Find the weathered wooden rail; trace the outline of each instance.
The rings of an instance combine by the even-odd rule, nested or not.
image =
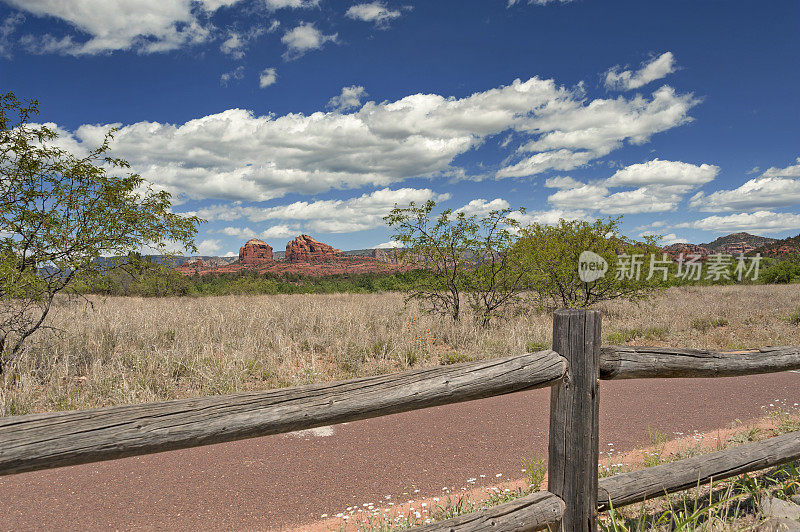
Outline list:
[[[567,531],[596,530],[598,510],[627,505],[712,481],[800,459],[800,431],[764,441],[598,480],[599,380],[666,377],[727,377],[800,369],[800,346],[772,347],[750,352],[719,352],[685,349],[618,346],[600,348],[601,318],[597,310],[561,310],[554,314],[553,349],[500,359],[423,369],[320,385],[98,409],[0,418],[0,475],[4,475],[211,444],[310,428],[551,386],[548,476],[548,491],[537,492],[511,502],[419,528],[426,531],[520,530],[559,529]]]

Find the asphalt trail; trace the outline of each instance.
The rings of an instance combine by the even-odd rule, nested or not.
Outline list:
[[[361,421],[297,434],[275,436],[39,472],[0,477],[0,530],[84,530],[133,529],[156,530],[277,530],[317,520],[323,514],[333,515],[350,505],[381,502],[387,494],[397,501],[404,491],[419,489],[417,497],[441,494],[444,487],[458,491],[471,478],[483,475],[489,480],[502,473],[502,480],[521,478],[520,458],[533,452],[546,456],[549,390],[545,389]],[[711,432],[734,421],[759,417],[774,406],[800,404],[800,374],[788,372],[778,374],[720,379],[659,379],[601,382],[601,451],[625,452],[648,442],[648,428],[671,433]]]

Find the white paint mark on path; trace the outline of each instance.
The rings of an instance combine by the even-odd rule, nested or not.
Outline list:
[[[317,437],[327,437],[332,436],[335,432],[334,426],[323,426],[320,427],[291,432],[286,434],[286,436],[296,437],[300,438]]]

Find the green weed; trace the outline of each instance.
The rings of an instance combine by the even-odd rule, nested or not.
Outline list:
[[[536,455],[533,454],[529,457],[523,457],[521,460],[522,466],[524,470],[527,484],[531,491],[538,491],[540,488],[546,474],[547,470],[546,460],[544,458],[538,459]]]
[[[729,321],[724,318],[694,318],[691,323],[692,328],[698,330],[702,332],[706,332],[709,330],[729,325]]]

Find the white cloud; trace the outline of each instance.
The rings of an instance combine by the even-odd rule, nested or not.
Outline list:
[[[404,243],[400,242],[394,240],[390,241],[375,245],[374,248],[381,249],[389,249],[400,248],[404,247]]]
[[[279,225],[272,226],[263,231],[258,235],[263,239],[284,238],[293,238],[300,235],[303,231],[299,227],[281,224]]]
[[[322,48],[328,42],[336,42],[339,34],[326,35],[317,29],[313,23],[309,23],[301,22],[298,26],[286,32],[280,40],[286,45],[287,49],[284,55],[284,59],[294,59],[300,57],[309,51]]]
[[[10,38],[13,33],[15,33],[16,29],[26,18],[20,13],[13,13],[4,19],[0,25],[0,57],[11,58],[11,52],[12,42]]]
[[[569,189],[581,186],[581,183],[569,176],[557,176],[549,178],[545,181],[545,186],[549,188],[564,189]]]
[[[701,192],[695,195],[690,202],[691,207],[704,211],[718,211],[752,210],[762,208],[787,207],[785,206],[800,205],[800,161],[798,157],[797,164],[782,168],[770,167],[761,176],[749,180],[736,189],[728,190],[719,190],[707,195]]]
[[[244,56],[243,50],[244,44],[240,34],[235,32],[231,32],[228,38],[221,44],[220,49],[223,53],[231,55],[235,58],[240,59]]]
[[[551,210],[530,211],[525,213],[513,212],[509,214],[509,218],[515,219],[523,227],[536,223],[550,225],[556,225],[561,219],[570,220],[588,220],[590,219],[585,211],[579,210],[549,209]]]
[[[679,237],[674,233],[665,234],[665,235],[660,234],[653,231],[643,231],[645,232],[639,233],[639,237],[652,236],[657,235],[661,237],[659,240],[659,245],[665,246],[677,243],[687,243],[690,241],[685,238]]]
[[[413,202],[420,204],[428,200],[443,201],[449,199],[449,194],[438,194],[429,189],[419,189],[405,188],[394,190],[386,188],[345,200],[322,200],[313,202],[299,201],[284,206],[266,207],[243,206],[239,204],[227,205],[215,205],[200,209],[195,213],[200,217],[209,220],[223,220],[228,221],[246,218],[252,222],[262,222],[268,220],[290,220],[302,222],[304,230],[325,233],[341,233],[357,231],[384,226],[383,218],[396,205],[404,207]]]
[[[363,86],[354,86],[343,87],[341,91],[340,95],[334,97],[329,100],[328,106],[339,111],[343,111],[360,107],[361,105],[361,101],[367,94]]]
[[[233,70],[232,71],[223,73],[220,77],[220,82],[223,86],[227,86],[230,81],[235,80],[241,80],[244,76],[244,67],[240,65]]]
[[[319,4],[319,0],[265,0],[266,7],[270,10],[277,10],[283,8],[308,8],[317,6]]]
[[[218,9],[238,4],[241,0],[3,0],[13,7],[38,17],[54,17],[70,25],[75,31],[59,37],[48,33],[37,35],[26,34],[18,39],[19,44],[35,53],[54,53],[79,56],[128,50],[144,53],[155,53],[173,50],[189,45],[206,42],[216,37],[216,30],[209,19]],[[229,33],[221,48],[223,52],[240,58],[248,41],[264,30],[255,29],[245,34]],[[263,6],[270,11],[285,8],[304,8],[318,5],[318,0],[264,0]]]
[[[264,239],[264,240],[276,238],[286,238],[296,236],[302,233],[300,227],[284,225],[276,225],[259,232],[248,227],[235,227],[229,226],[219,230],[211,230],[212,233],[222,234],[244,240],[254,238]]]
[[[620,70],[620,66],[616,66],[606,72],[605,81],[606,87],[610,89],[625,90],[637,89],[655,80],[660,79],[675,71],[676,69],[674,55],[670,52],[666,52],[661,55],[652,59],[648,62],[643,63],[640,69],[635,71],[629,70]]]
[[[636,145],[646,143],[652,135],[691,122],[688,111],[699,102],[690,94],[679,95],[671,87],[665,86],[653,92],[651,100],[638,95],[629,99],[620,96],[614,99],[597,99],[586,102],[581,98],[582,92],[579,88],[571,91],[568,97],[553,97],[521,119],[516,130],[539,136],[518,148],[518,152],[533,152],[537,153],[499,171],[497,177],[519,177],[536,174],[552,169],[566,171],[582,166],[619,148],[626,141]]]
[[[488,202],[484,199],[476,199],[471,201],[467,204],[455,210],[453,214],[457,214],[461,212],[468,216],[476,215],[480,217],[488,215],[490,212],[503,210],[509,208],[510,204],[505,200],[501,198],[497,198]]]
[[[265,88],[276,83],[277,79],[277,72],[275,68],[266,68],[260,73],[259,80],[259,84],[260,88]]]
[[[558,170],[562,171],[571,170],[586,164],[592,159],[598,157],[587,151],[575,152],[565,149],[543,152],[524,159],[513,165],[505,167],[498,171],[496,175],[498,178],[515,177],[523,177],[538,174],[550,170]]]
[[[743,231],[748,232],[769,233],[785,231],[797,231],[800,227],[800,214],[786,213],[778,213],[771,211],[763,210],[750,213],[740,213],[722,216],[718,215],[711,216],[691,222],[687,222],[675,225],[676,228],[689,228],[724,233],[739,232]]]
[[[238,238],[243,239],[247,239],[254,238],[258,236],[257,232],[248,227],[235,227],[229,226],[219,230],[214,230],[208,231],[211,233],[224,234],[224,235]]]
[[[377,26],[381,26],[385,27],[390,20],[398,18],[402,15],[399,10],[394,10],[387,7],[385,3],[378,1],[358,4],[352,6],[346,11],[345,15],[350,18],[355,20],[359,20],[367,22],[374,22]]]
[[[49,34],[34,36],[28,35],[20,42],[34,52],[83,55],[133,49],[141,53],[149,53],[173,50],[185,45],[206,42],[212,33],[206,21],[209,15],[221,6],[234,4],[240,0],[222,0],[214,2],[190,2],[180,0],[5,0],[12,6],[40,17],[52,16],[68,23],[76,29],[78,33],[58,38]],[[84,36],[89,36],[88,40],[77,41]]]
[[[695,165],[678,161],[659,160],[657,158],[648,162],[630,165],[618,171],[604,183],[609,186],[633,186],[659,184],[668,185],[700,185],[713,180],[719,172],[719,167],[707,164]]]
[[[206,239],[201,241],[197,244],[198,254],[201,255],[215,255],[222,249],[222,245],[221,240],[217,239]]]
[[[569,3],[574,0],[528,0],[528,5],[535,5],[542,6],[547,5],[553,3]],[[508,0],[507,7],[510,7],[520,2],[520,0]]]
[[[227,39],[222,42],[219,49],[224,53],[230,55],[236,59],[242,59],[244,56],[244,52],[249,43],[263,34],[266,30],[261,27],[255,27],[246,32],[241,32],[229,31]]]
[[[578,182],[570,178],[553,178],[546,181],[547,187],[560,189],[548,198],[548,202],[557,207],[564,208],[595,210],[605,214],[620,214],[671,211],[676,209],[687,193],[704,183],[714,179],[720,169],[716,166],[704,164],[698,166],[682,162],[655,159],[651,161],[631,165],[618,171],[614,175],[602,182],[586,184]],[[625,190],[611,193],[610,188],[638,186],[634,190]]]
[[[687,114],[694,101],[691,95],[677,95],[668,87],[655,92],[652,100],[640,97],[585,101],[582,91],[557,86],[554,81],[533,78],[455,99],[433,94],[414,94],[392,102],[367,102],[354,113],[324,112],[258,116],[244,109],[232,109],[179,124],[143,122],[120,126],[111,145],[114,155],[129,161],[142,177],[177,196],[265,201],[291,193],[314,194],[335,188],[382,187],[413,177],[464,177],[465,171],[451,164],[455,158],[512,129],[520,137],[547,144],[543,151],[518,164],[499,170],[498,177],[530,175],[550,169],[571,169],[621,145],[624,139],[642,143],[651,135],[689,121]],[[64,140],[78,147],[98,145],[111,125],[82,125],[74,133],[64,132]],[[556,135],[571,135],[570,140],[552,138]]]
[[[782,168],[771,167],[764,172],[761,176],[768,178],[796,178],[800,177],[800,156],[796,160],[797,164]]]

